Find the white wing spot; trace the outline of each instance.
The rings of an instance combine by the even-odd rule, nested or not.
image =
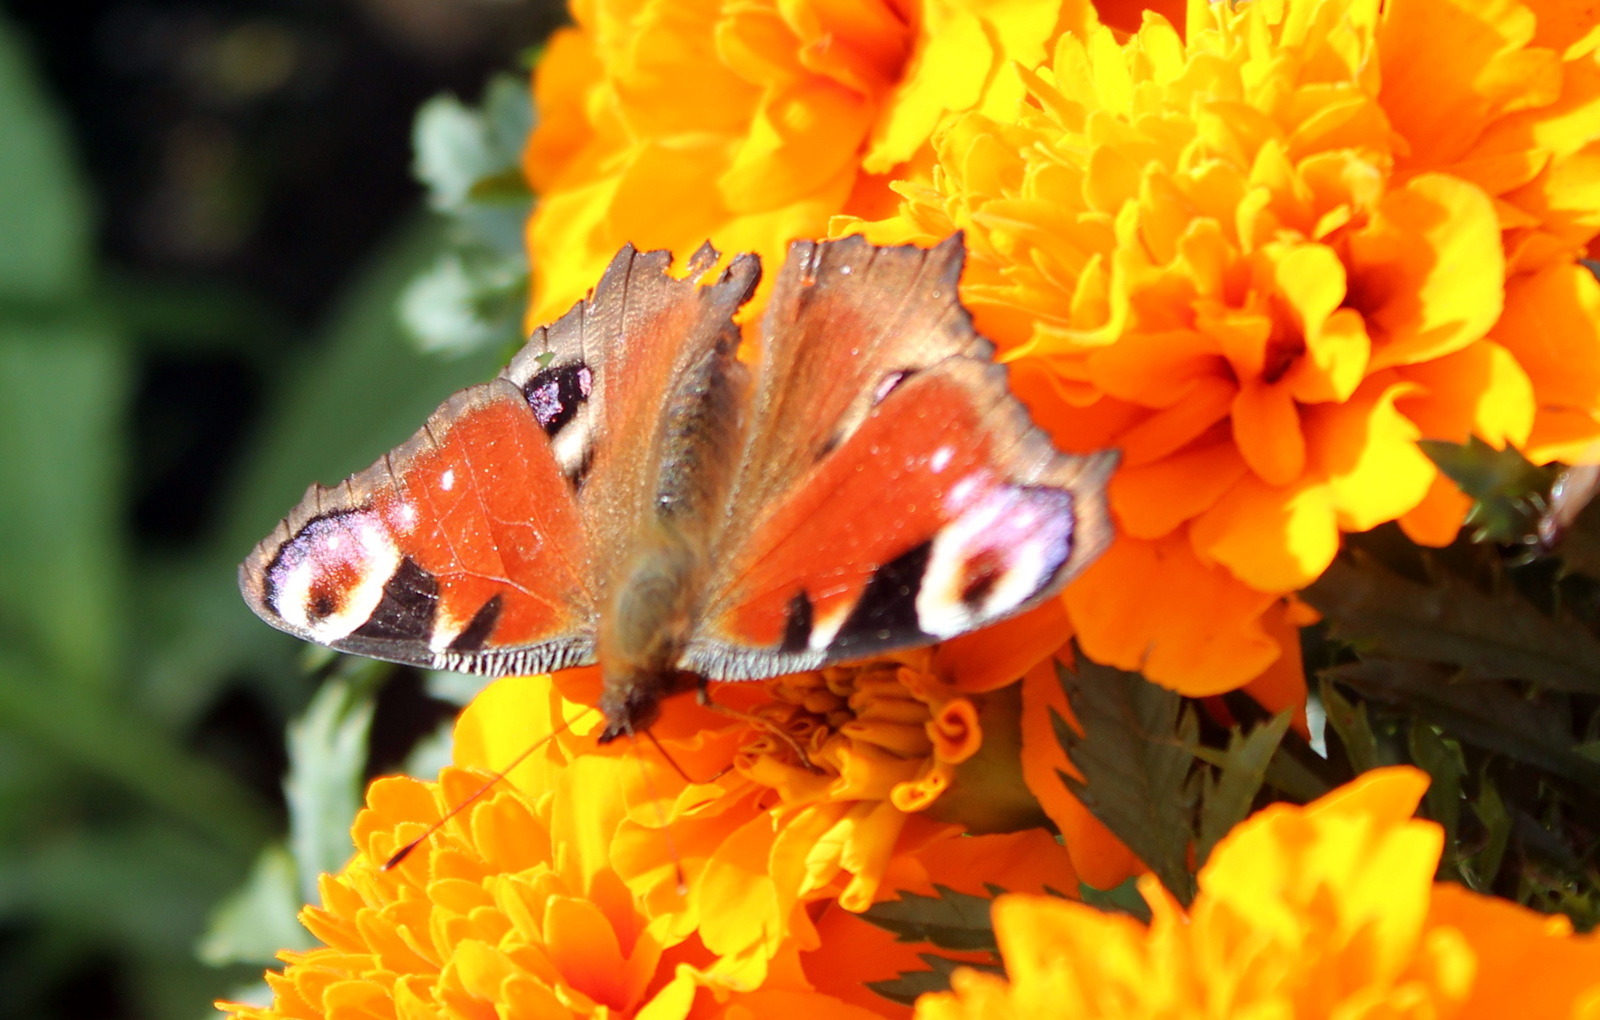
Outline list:
[[[453,468],[447,468],[440,477],[439,484],[441,490],[447,492],[451,491],[455,483],[455,474]]]
[[[950,463],[954,455],[953,449],[948,446],[942,446],[933,453],[929,460],[929,466],[932,472],[936,474],[941,473]]]

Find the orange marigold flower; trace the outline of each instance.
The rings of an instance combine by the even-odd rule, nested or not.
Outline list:
[[[1593,1016],[1600,1014],[1600,938],[1573,935],[1569,922],[1432,880],[1444,840],[1438,825],[1410,818],[1427,784],[1425,773],[1405,767],[1376,770],[1305,808],[1277,804],[1259,813],[1220,842],[1199,876],[1199,893],[1187,913],[1148,875],[1139,885],[1154,914],[1150,926],[1061,899],[1016,895],[997,899],[992,915],[1008,978],[962,969],[953,974],[952,992],[921,997],[916,1007],[918,1020],[972,1020],[989,1017],[1421,1016],[1467,1018]]]
[[[1085,0],[1015,0],[1001,5],[973,0],[864,0],[853,2],[752,0],[730,4],[693,0],[571,0],[575,28],[555,33],[534,77],[539,123],[526,149],[525,171],[542,200],[528,228],[535,282],[530,321],[545,322],[580,298],[623,242],[687,254],[709,238],[723,252],[756,251],[774,267],[791,239],[821,236],[831,215],[844,211],[870,215],[892,206],[885,182],[909,161],[926,157],[927,138],[943,114],[972,109],[1004,111],[1020,100],[1023,85],[1012,65],[1035,66],[1061,31],[1093,24],[1094,8]]]
[[[929,893],[935,882],[976,894],[992,881],[1011,889],[1076,891],[1071,860],[1045,830],[961,838],[961,828],[926,816],[958,769],[980,749],[979,709],[953,685],[922,671],[882,663],[876,667],[779,680],[767,730],[674,698],[655,730],[676,765],[650,750],[594,746],[599,714],[562,696],[549,677],[506,678],[486,688],[457,721],[455,766],[433,784],[401,777],[376,780],[353,829],[357,853],[341,874],[321,879],[322,904],[301,914],[323,947],[284,955],[285,971],[268,977],[275,999],[269,1008],[223,1004],[242,1020],[374,1016],[614,1016],[813,1015],[823,1009],[864,1016],[872,1000],[860,982],[893,978],[907,951],[885,949],[891,938],[837,916],[903,890]],[[389,871],[381,865],[454,806],[468,805]],[[516,759],[539,733],[555,734],[474,800],[489,771]],[[849,960],[838,953],[846,945],[875,947],[871,960]],[[799,765],[792,740],[805,749],[817,772]],[[823,946],[821,931],[843,932],[836,946]],[[687,781],[678,769],[697,771],[706,782]]]
[[[1120,538],[1065,595],[1080,642],[1091,656],[1199,696],[1236,688],[1295,650],[1271,623],[1283,596],[1313,581],[1336,555],[1341,535],[1397,519],[1418,540],[1439,544],[1453,538],[1468,504],[1417,448],[1419,437],[1518,445],[1539,461],[1574,453],[1600,434],[1600,286],[1575,260],[1600,226],[1594,161],[1600,153],[1600,72],[1593,53],[1600,34],[1569,19],[1543,33],[1524,4],[1421,0],[1288,0],[1234,5],[1191,2],[1187,41],[1157,15],[1123,46],[1103,27],[1060,38],[1050,65],[1023,73],[1029,97],[1009,117],[987,110],[951,115],[936,133],[930,170],[894,186],[904,198],[897,215],[874,221],[841,217],[832,228],[885,242],[930,241],[964,228],[971,254],[961,288],[981,330],[999,343],[1017,391],[1064,448],[1120,447],[1124,460],[1109,489]]]
[[[692,931],[746,987],[760,984],[789,946],[814,947],[817,937],[810,912],[819,903],[858,911],[898,889],[919,887],[916,860],[942,852],[965,831],[996,832],[1029,828],[1048,850],[1048,872],[1022,877],[1027,885],[1072,891],[1078,887],[1071,859],[1039,825],[1045,818],[1019,775],[1020,690],[1016,685],[973,693],[941,668],[938,652],[922,651],[891,661],[782,677],[765,684],[723,685],[715,690],[719,703],[744,695],[757,722],[722,719],[705,727],[704,710],[675,698],[652,731],[687,775],[712,780],[693,783],[653,753],[634,761],[613,750],[585,752],[591,756],[612,755],[617,782],[628,785],[627,812],[610,837],[610,860],[651,911],[674,913],[679,931]],[[494,741],[505,751],[521,728],[517,699],[548,697],[536,681],[502,681],[479,697],[497,699],[477,717],[507,733]],[[588,699],[574,673],[557,677],[577,704]],[[687,898],[676,893],[672,847],[688,880]]]

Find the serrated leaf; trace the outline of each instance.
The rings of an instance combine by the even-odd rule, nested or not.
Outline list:
[[[918,997],[926,993],[948,992],[951,987],[950,976],[959,966],[1003,976],[1005,972],[1001,966],[961,961],[954,961],[932,954],[919,954],[919,958],[931,968],[926,971],[902,971],[896,979],[867,983],[866,987],[880,996],[905,1006],[912,1006]]]
[[[1337,560],[1302,596],[1327,619],[1334,635],[1362,647],[1363,651],[1395,658],[1437,661],[1458,666],[1466,679],[1522,679],[1558,690],[1600,694],[1600,641],[1583,628],[1551,619],[1508,584],[1488,595],[1455,574],[1442,573],[1427,585],[1395,573],[1358,550]]]
[[[413,127],[414,173],[428,189],[430,206],[442,210],[459,209],[471,199],[474,187],[484,180],[500,177],[518,166],[519,147],[507,147],[504,126],[499,122],[491,123],[480,110],[470,107],[452,95],[438,95],[427,101],[418,111]],[[531,112],[526,122],[531,129]]]
[[[1497,789],[1485,770],[1479,782],[1480,794],[1470,803],[1473,811],[1485,829],[1486,837],[1483,848],[1462,861],[1462,872],[1470,887],[1485,892],[1490,890],[1501,869],[1513,830],[1513,819]]]
[[[1343,697],[1331,683],[1330,678],[1336,671],[1324,672],[1319,684],[1319,696],[1325,712],[1328,725],[1332,727],[1353,771],[1360,774],[1390,763],[1381,752],[1378,740],[1372,729],[1365,704],[1356,704]],[[1338,677],[1342,679],[1347,675],[1339,672]]]
[[[290,814],[290,847],[298,870],[301,900],[310,901],[315,895],[318,875],[337,871],[348,860],[354,849],[348,832],[360,806],[368,751],[368,737],[378,686],[390,668],[385,664],[351,659],[348,673],[328,679],[301,717],[289,725],[287,739],[290,766],[284,787]]]
[[[316,941],[298,921],[297,915],[303,899],[293,858],[284,845],[272,845],[262,852],[245,883],[221,902],[212,912],[209,928],[195,949],[200,958],[210,966],[243,963],[271,966],[280,950],[309,949]]]
[[[1526,697],[1501,685],[1451,683],[1451,673],[1446,668],[1405,660],[1372,659],[1328,670],[1324,676],[1354,688],[1367,698],[1399,706],[1423,716],[1457,740],[1499,753],[1590,789],[1600,788],[1600,765],[1574,752],[1571,722],[1565,701],[1558,696]]]
[[[1084,904],[1107,913],[1126,914],[1148,925],[1152,917],[1150,908],[1138,889],[1138,880],[1136,876],[1124,881],[1112,889],[1101,890],[1080,881],[1079,888],[1080,899]]]
[[[1473,541],[1507,543],[1519,541],[1532,531],[1538,515],[1537,507],[1550,485],[1550,474],[1527,461],[1512,445],[1498,450],[1473,435],[1465,445],[1437,440],[1420,440],[1417,445],[1459,489],[1474,500],[1463,525],[1474,528]]]
[[[1408,741],[1412,762],[1430,774],[1431,781],[1423,802],[1425,813],[1445,830],[1445,844],[1441,865],[1441,878],[1459,878],[1459,849],[1457,841],[1462,800],[1462,781],[1465,776],[1465,765],[1457,745],[1443,736],[1436,728],[1421,718],[1413,718]]]
[[[526,261],[480,258],[469,262],[460,250],[445,251],[430,269],[413,278],[401,294],[399,304],[400,319],[421,350],[451,354],[493,345],[510,345],[518,339],[528,277]]]
[[[1187,904],[1193,896],[1193,879],[1188,868],[1188,849],[1192,832],[1197,789],[1189,780],[1199,728],[1192,711],[1186,708],[1181,697],[1136,675],[1096,664],[1079,655],[1076,672],[1057,664],[1058,676],[1083,733],[1079,733],[1057,715],[1054,720],[1057,740],[1084,778],[1081,782],[1064,772],[1059,773],[1071,792],[1148,866],[1181,903]]]
[[[1203,866],[1216,844],[1235,826],[1247,817],[1265,780],[1269,763],[1281,744],[1291,722],[1292,714],[1286,710],[1265,724],[1255,727],[1246,735],[1237,727],[1231,731],[1227,749],[1220,752],[1205,748],[1196,748],[1196,754],[1216,769],[1204,779],[1199,819],[1199,831],[1196,847],[1196,864]]]
[[[960,892],[935,883],[936,896],[930,896],[902,890],[898,892],[899,899],[875,903],[860,915],[862,919],[893,933],[899,942],[926,942],[943,949],[958,951],[997,951],[990,913],[994,898]],[[1001,890],[991,886],[991,894],[998,894]]]

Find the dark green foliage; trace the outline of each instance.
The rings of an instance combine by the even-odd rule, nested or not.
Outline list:
[[[458,354],[486,347],[502,349],[521,340],[521,316],[527,302],[529,266],[522,235],[533,201],[520,167],[521,149],[534,121],[527,81],[503,74],[489,83],[480,108],[470,108],[451,96],[436,96],[419,110],[413,135],[417,176],[428,188],[430,206],[451,224],[447,244],[431,267],[413,279],[401,296],[400,312],[405,326],[422,349]]]
[[[1232,826],[1268,800],[1308,801],[1370,769],[1404,762],[1434,777],[1421,811],[1443,827],[1447,839],[1438,874],[1542,910],[1562,911],[1586,929],[1600,918],[1600,589],[1587,550],[1600,548],[1595,513],[1581,512],[1582,478],[1562,492],[1567,475],[1530,467],[1519,455],[1473,444],[1430,444],[1429,454],[1477,500],[1470,530],[1446,550],[1419,550],[1393,525],[1351,537],[1335,564],[1302,595],[1325,619],[1304,633],[1314,732],[1309,741],[1283,717],[1269,720],[1243,695],[1224,699],[1232,718],[1120,672],[1088,663],[1062,676],[1083,734],[1058,721],[1057,736],[1087,781],[1064,780],[1095,814],[1128,844],[1182,901],[1192,892],[1191,864],[1201,863]],[[1557,481],[1561,527],[1550,528],[1552,478]]]
[[[1191,778],[1198,727],[1194,712],[1179,696],[1130,674],[1084,660],[1075,671],[1058,666],[1058,675],[1083,732],[1082,737],[1061,717],[1055,719],[1056,736],[1084,778],[1083,783],[1062,772],[1061,777],[1074,794],[1154,871],[1168,889],[1184,903],[1194,894],[1188,862],[1188,844],[1199,788]]]
[[[869,983],[868,988],[888,999],[908,1006],[920,993],[950,990],[949,976],[960,965],[1002,974],[991,918],[992,899],[1005,891],[990,885],[988,897],[966,894],[935,883],[936,896],[901,891],[898,899],[875,904],[861,914],[862,919],[893,933],[900,942],[924,942],[944,951],[981,955],[954,960],[936,953],[918,954],[930,970],[903,972],[894,980]]]
[[[294,918],[320,871],[339,866],[350,853],[348,827],[370,767],[367,733],[382,666],[338,673],[302,716],[312,686],[300,645],[257,622],[237,595],[234,565],[314,479],[329,482],[366,465],[409,434],[452,388],[492,375],[500,350],[442,364],[404,344],[394,309],[404,284],[441,256],[440,224],[404,225],[367,266],[352,265],[349,290],[314,337],[290,337],[292,317],[226,285],[105,267],[92,247],[96,209],[69,145],[70,127],[46,91],[18,31],[0,21],[0,411],[0,973],[0,1016],[199,1017],[212,1015],[210,1000],[257,981],[275,952],[308,938]],[[257,417],[231,409],[250,428],[227,472],[186,519],[197,522],[157,541],[139,525],[136,505],[150,487],[150,464],[170,463],[166,433],[140,430],[199,397],[187,391],[148,405],[153,366],[195,361],[240,365],[261,377]],[[300,716],[291,740],[293,839],[261,854],[265,843],[285,839],[276,760],[287,720]],[[90,1014],[69,1004],[94,1001]]]
[[[994,896],[1004,891],[990,886],[990,898],[963,893],[935,883],[936,896],[901,891],[898,899],[875,904],[862,913],[862,918],[894,934],[900,942],[927,942],[939,948],[958,951],[997,950],[989,915]]]

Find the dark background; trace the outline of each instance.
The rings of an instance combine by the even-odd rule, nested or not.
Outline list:
[[[232,995],[260,980],[259,951],[213,944],[210,967],[195,957],[219,901],[244,883],[264,844],[284,838],[285,729],[333,667],[254,621],[234,592],[233,566],[311,480],[331,482],[405,437],[452,388],[488,374],[499,350],[451,359],[417,353],[394,321],[396,293],[441,250],[445,229],[423,212],[423,191],[412,178],[411,124],[421,103],[444,91],[474,102],[495,72],[526,73],[530,51],[563,16],[558,5],[490,0],[210,0],[186,2],[15,0],[0,5],[0,628],[0,1017],[204,1017],[212,997]],[[417,677],[391,674],[378,705],[380,742],[360,770],[387,767],[448,711],[422,697]]]

